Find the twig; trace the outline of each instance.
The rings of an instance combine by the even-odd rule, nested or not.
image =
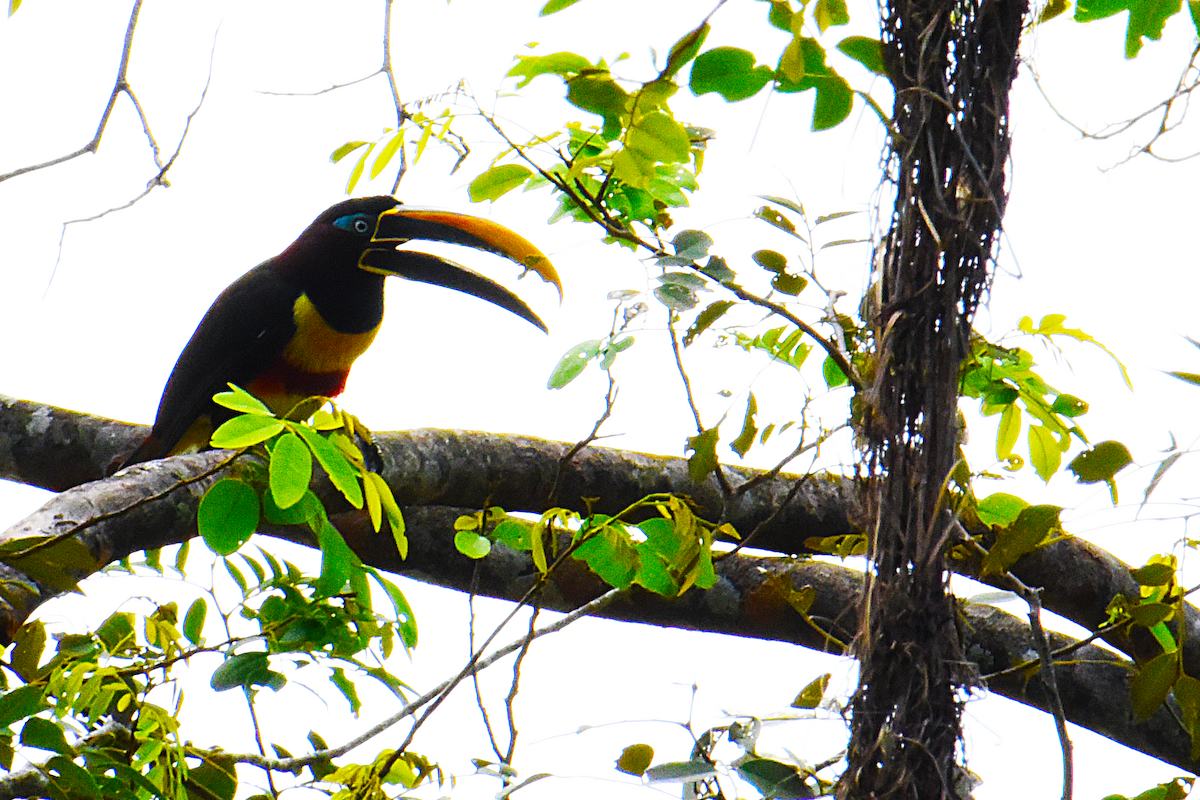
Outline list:
[[[511,766],[515,753],[516,742],[518,733],[515,723],[514,703],[519,690],[521,667],[532,643],[531,635],[536,631],[535,625],[540,609],[535,606],[531,612],[528,631],[523,644],[516,657],[513,667],[513,676],[509,692],[505,699],[506,712],[509,730],[509,745],[507,751],[502,760],[504,764]]]
[[[120,94],[125,93],[130,96],[144,123],[144,119],[127,79],[127,74],[133,39],[142,0],[135,0],[129,21],[126,27],[122,53],[114,85],[109,97],[93,138],[77,151],[37,164],[26,166],[5,174],[0,174],[0,182],[41,169],[61,164],[87,153],[97,152],[105,129]]]
[[[91,216],[64,221],[61,229],[56,258],[47,282],[43,295],[44,300],[53,282],[62,257],[64,241],[68,226],[97,220],[112,213],[124,210],[134,205],[159,186],[170,187],[166,175],[179,156],[194,119],[203,105],[211,84],[216,44],[216,34],[214,38],[206,81],[196,106],[187,117],[178,143],[173,153],[165,163],[161,161],[159,147],[151,131],[148,120],[140,104],[129,86],[126,90],[135,107],[152,150],[153,158],[158,169],[157,174],[148,181],[144,190],[124,204],[110,208]]]
[[[1040,588],[1033,588],[1026,585],[1010,571],[1006,571],[1003,576],[1009,587],[1023,599],[1029,607],[1028,616],[1035,647],[1041,667],[1039,674],[1047,693],[1048,705],[1054,719],[1062,756],[1063,789],[1062,800],[1071,800],[1073,793],[1073,747],[1066,725],[1066,717],[1056,680],[1055,663],[1040,617],[1042,609]],[[962,537],[963,543],[979,556],[984,556],[988,553],[979,542],[969,536],[956,518],[953,523]]]
[[[460,675],[448,680],[406,705],[398,712],[357,737],[337,747],[316,751],[306,756],[286,759],[268,759],[255,754],[235,754],[231,757],[237,762],[249,764],[265,769],[283,772],[297,770],[316,762],[340,757],[382,733],[454,687],[468,674],[486,669],[501,659],[521,649],[525,643],[562,629],[583,617],[601,610],[623,594],[625,590],[611,589],[603,595],[577,609],[564,617],[504,646],[485,658],[478,658],[466,667]]]

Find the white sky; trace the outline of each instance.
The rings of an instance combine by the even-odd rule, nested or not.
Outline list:
[[[326,155],[345,140],[375,137],[391,119],[384,78],[317,97],[276,97],[261,92],[311,92],[361,77],[377,67],[379,2],[178,4],[150,2],[142,9],[130,77],[162,147],[169,155],[203,86],[213,35],[220,23],[212,87],[170,180],[132,209],[70,229],[51,284],[60,224],[128,201],[154,172],[128,101],[120,100],[99,154],[0,185],[0,340],[5,343],[3,393],[148,423],[173,360],[213,297],[246,269],[283,248],[319,211],[340,198],[349,166],[329,166]],[[1104,173],[1140,139],[1087,143],[1050,113],[1025,72],[1014,91],[1014,173],[1002,273],[979,328],[993,337],[1013,329],[1020,316],[1059,313],[1110,346],[1128,364],[1137,392],[1128,393],[1104,355],[1068,345],[1069,366],[1035,347],[1050,382],[1093,403],[1082,425],[1093,438],[1126,441],[1143,469],[1122,484],[1122,499],[1135,502],[1171,432],[1187,447],[1198,429],[1188,413],[1200,396],[1158,370],[1200,370],[1200,354],[1181,335],[1200,336],[1194,323],[1198,165],[1138,162]],[[567,301],[557,308],[553,290],[532,280],[515,287],[551,326],[551,338],[506,313],[426,287],[393,281],[387,326],[355,371],[344,403],[377,430],[429,426],[508,431],[572,441],[587,433],[602,407],[604,380],[594,369],[560,393],[545,390],[546,376],[568,346],[607,333],[611,311],[607,291],[651,286],[646,269],[624,250],[602,247],[583,226],[543,224],[552,207],[547,194],[508,195],[493,208],[469,205],[464,187],[495,152],[473,140],[476,155],[450,177],[451,155],[433,148],[400,187],[402,200],[493,216],[538,243],[563,273]],[[722,722],[721,710],[765,715],[784,710],[799,688],[835,661],[786,645],[587,620],[534,652],[526,667],[517,769],[601,775],[619,783],[544,780],[525,796],[654,796],[607,769],[623,745],[644,739],[656,745],[659,760],[687,758],[688,740],[664,725],[626,726],[551,739],[583,725],[642,719],[687,720],[691,683],[697,683],[697,729]],[[649,76],[648,46],[664,50],[708,10],[708,5],[585,0],[567,12],[538,21],[537,2],[397,2],[393,44],[403,98],[439,93],[466,78],[484,106],[526,126],[549,126],[569,115],[555,79],[540,78],[517,99],[492,100],[511,57],[536,40],[541,54],[569,48],[593,58],[632,54],[616,71],[632,80]],[[829,134],[809,132],[811,96],[760,96],[738,107],[684,93],[672,104],[681,120],[716,129],[695,207],[673,214],[682,227],[707,227],[732,265],[762,246],[794,254],[792,243],[747,218],[763,193],[797,197],[812,215],[867,207],[878,182],[879,126],[858,104],[849,123]],[[31,0],[0,30],[0,172],[75,150],[90,138],[111,84],[129,4]],[[1168,93],[1190,48],[1191,28],[1180,18],[1132,64],[1121,59],[1124,15],[1086,28],[1062,19],[1038,32],[1032,54],[1059,110],[1090,130],[1135,113]],[[976,797],[1058,796],[1058,752],[1049,718],[992,697],[968,706],[971,767],[986,780]],[[661,336],[662,314],[656,309],[616,369],[622,392],[606,444],[678,455],[692,426]],[[784,368],[761,371],[698,343],[688,355],[705,423],[740,415],[751,380],[765,421],[795,417],[787,400],[804,387]],[[1061,475],[1046,489],[1036,479],[1000,489],[1067,506],[1072,529],[1133,562],[1169,549],[1184,529],[1177,523],[1131,529],[1129,511],[1107,509],[1105,492],[1076,489]],[[407,680],[420,687],[442,679],[465,650],[463,597],[405,582],[424,636]],[[1178,772],[1075,729],[1078,798],[1137,792]],[[468,693],[462,692],[415,745],[466,775],[470,756],[487,756]],[[766,5],[740,0],[720,11],[707,46],[730,44],[777,53],[783,36],[760,37]],[[816,263],[823,282],[856,295],[866,275],[867,247],[828,250]],[[301,712],[301,721],[275,739],[299,752],[304,731],[328,712],[315,697],[297,688],[261,702]],[[794,751],[817,759],[836,744],[841,730],[793,722],[774,733]],[[41,502],[45,493],[0,485],[4,518],[15,521]],[[221,720],[245,720],[240,701],[190,692]],[[1160,499],[1194,496],[1186,459],[1160,490]],[[830,226],[829,239],[865,235],[869,218],[863,214]],[[470,256],[469,264],[513,285],[510,264]],[[974,436],[975,467],[987,465],[994,421]],[[495,783],[472,778],[460,785],[460,796],[490,796]],[[159,598],[178,588],[147,580],[126,591]],[[1197,147],[1193,126],[1163,148],[1181,154]],[[45,610],[76,622],[84,603]],[[852,31],[872,34],[869,5]],[[386,175],[358,193],[391,189]],[[846,397],[837,394],[824,404],[835,415]],[[868,78],[847,68],[852,84],[864,87]],[[1178,515],[1185,504],[1149,514]],[[504,675],[487,678],[503,694]],[[826,745],[814,754],[808,736]]]

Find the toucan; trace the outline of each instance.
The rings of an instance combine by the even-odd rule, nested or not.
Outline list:
[[[150,435],[121,467],[205,447],[214,428],[234,414],[211,400],[231,382],[249,391],[282,416],[308,396],[335,397],[343,391],[352,363],[371,345],[383,320],[385,278],[392,275],[449,288],[486,300],[513,313],[545,331],[545,325],[523,301],[501,285],[440,256],[396,247],[412,240],[452,243],[504,256],[555,285],[561,297],[561,283],[549,259],[527,240],[495,222],[452,212],[407,206],[389,195],[345,200],[322,212],[285,251],[248,271],[223,291],[212,304],[179,357],[166,384]]]

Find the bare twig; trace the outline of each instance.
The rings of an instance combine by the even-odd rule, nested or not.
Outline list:
[[[129,21],[126,27],[122,52],[116,78],[111,92],[94,135],[91,140],[77,151],[37,164],[31,165],[0,175],[0,182],[41,169],[61,164],[87,153],[96,153],[106,127],[119,96],[123,93],[128,94],[138,111],[139,116],[145,126],[145,118],[127,80],[127,74],[133,39],[142,0],[135,0]],[[151,141],[153,147],[153,137]]]
[[[1041,623],[1041,589],[1028,586],[1008,570],[1003,576],[1009,587],[1024,600],[1029,607],[1028,618],[1040,667],[1039,674],[1047,692],[1047,704],[1054,719],[1062,755],[1063,789],[1062,800],[1071,800],[1073,792],[1073,747],[1066,725],[1066,717],[1057,683],[1054,655],[1050,649],[1048,638]],[[981,559],[988,554],[980,543],[969,535],[956,519],[953,524],[956,528],[961,542],[971,549]]]
[[[1200,87],[1200,42],[1193,49],[1172,93],[1161,101],[1133,116],[1120,122],[1109,124],[1094,132],[1086,130],[1071,120],[1056,107],[1041,83],[1039,74],[1032,64],[1026,64],[1037,88],[1053,114],[1084,138],[1096,140],[1112,139],[1128,132],[1138,124],[1151,117],[1158,117],[1158,127],[1148,141],[1133,148],[1129,155],[1109,167],[1105,171],[1127,163],[1143,153],[1157,160],[1169,163],[1181,162],[1200,156],[1200,150],[1183,156],[1169,157],[1154,152],[1153,147],[1166,135],[1181,125],[1186,115],[1192,93]],[[1171,121],[1171,115],[1181,98],[1184,103],[1184,109],[1175,120]]]
[[[158,170],[157,174],[148,181],[144,190],[124,204],[112,207],[91,216],[67,220],[62,224],[55,263],[51,270],[43,296],[44,298],[53,282],[61,260],[66,233],[69,225],[94,221],[110,214],[130,208],[159,186],[170,187],[166,175],[180,155],[194,119],[203,105],[211,84],[216,44],[216,35],[210,53],[210,60],[206,81],[196,106],[186,118],[184,128],[174,152],[164,164],[161,160],[159,147],[151,131],[147,117],[132,91],[127,85],[126,90],[135,107],[152,150],[153,157]]]
[[[284,771],[293,771],[317,762],[340,757],[382,733],[453,688],[468,674],[486,669],[501,659],[521,649],[525,643],[562,629],[583,617],[595,613],[608,605],[623,594],[625,590],[613,589],[560,619],[518,639],[499,649],[485,658],[477,658],[456,677],[448,680],[403,707],[400,711],[351,740],[337,747],[318,751],[302,757],[283,759],[264,758],[256,754],[233,754],[234,761],[250,764],[267,770]],[[403,752],[403,746],[396,751]]]

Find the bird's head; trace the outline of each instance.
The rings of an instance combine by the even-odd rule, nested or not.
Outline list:
[[[342,252],[352,252],[357,257],[352,268],[380,276],[396,276],[453,289],[486,300],[523,318],[545,331],[545,325],[525,303],[506,288],[471,270],[440,256],[398,247],[412,241],[440,242],[469,247],[502,256],[537,274],[555,286],[562,298],[561,282],[549,259],[527,240],[503,226],[485,219],[446,211],[408,206],[389,196],[348,199],[327,209],[310,225],[305,237]]]

